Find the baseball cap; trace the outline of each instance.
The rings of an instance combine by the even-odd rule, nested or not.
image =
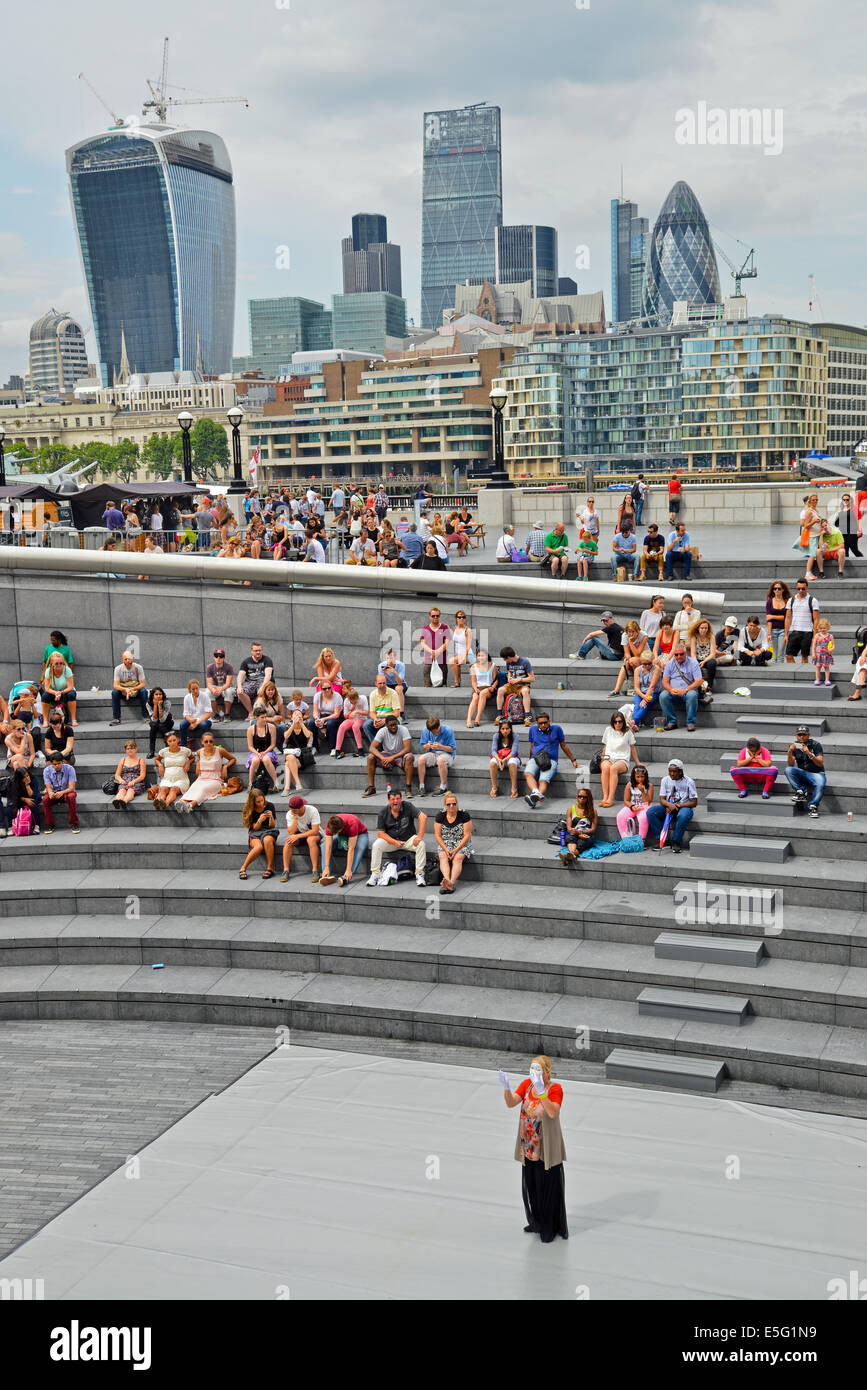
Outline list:
[[[305,805],[305,799],[300,796],[292,796],[288,803],[290,809],[295,810],[302,809]]]
[[[214,657],[220,657],[225,658],[226,653],[224,649],[220,648],[215,649],[213,653]]]
[[[669,768],[674,767],[678,768],[680,771],[684,771],[684,765],[682,761],[678,759],[670,759],[668,764]]]
[[[809,734],[810,731],[808,726],[804,725],[799,725],[796,730],[797,735],[804,734]]]
[[[724,626],[728,627],[729,626],[736,627],[739,625],[736,616],[731,615],[726,618]]]
[[[614,615],[611,611],[606,609],[601,613],[601,617],[602,621],[607,621],[613,619]]]

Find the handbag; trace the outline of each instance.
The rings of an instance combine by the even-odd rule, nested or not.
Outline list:
[[[800,534],[799,547],[805,549],[809,548],[810,540],[810,525],[805,525],[802,529]]]
[[[119,785],[117,781],[113,779],[109,779],[103,784],[102,789],[103,793],[108,796],[116,796],[119,788]]]
[[[592,756],[589,766],[589,771],[591,775],[597,775],[601,773],[602,760],[602,756],[601,752],[597,752]]]
[[[550,770],[552,763],[551,757],[548,752],[541,749],[538,753],[534,753],[533,756],[537,769],[541,772]]]
[[[240,776],[232,776],[227,778],[226,782],[223,788],[223,795],[230,795],[242,791],[242,784]]]
[[[438,687],[443,685],[443,675],[441,666],[435,661],[431,663],[430,673],[430,677],[432,685]]]
[[[297,756],[300,769],[307,769],[315,766],[315,754],[312,748],[307,747],[300,749]]]

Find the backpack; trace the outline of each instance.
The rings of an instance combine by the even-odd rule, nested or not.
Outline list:
[[[641,494],[640,484],[636,481],[632,486],[630,495],[634,502],[640,500]]]
[[[505,697],[503,709],[503,718],[504,722],[511,722],[514,726],[523,725],[525,716],[522,696],[518,693],[514,693]]]
[[[567,823],[565,817],[561,816],[552,828],[547,837],[547,843],[560,847],[561,842],[561,834],[567,832]]]
[[[398,856],[396,863],[398,881],[405,881],[414,878],[414,860],[408,853],[404,853]]]
[[[33,816],[30,808],[25,806],[20,808],[15,815],[12,825],[12,832],[13,836],[29,836],[32,834],[33,822]]]
[[[861,656],[867,643],[867,626],[861,626],[856,631],[852,657],[853,665],[857,663]]]

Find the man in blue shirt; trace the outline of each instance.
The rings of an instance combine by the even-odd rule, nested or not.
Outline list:
[[[66,802],[69,818],[69,824],[73,833],[77,834],[80,830],[77,814],[76,797],[76,774],[74,768],[64,761],[62,755],[58,752],[52,754],[43,773],[44,791],[42,802],[46,835],[54,832],[53,809],[55,805]]]
[[[342,488],[338,485],[336,485],[330,497],[330,504],[332,511],[335,516],[343,509],[345,502],[345,494]]]
[[[703,679],[700,664],[687,653],[682,643],[678,643],[675,647],[671,658],[664,668],[660,696],[660,704],[666,719],[665,730],[677,729],[677,703],[684,702],[688,731],[694,731],[698,702],[698,693]]]
[[[659,802],[648,810],[647,816],[648,832],[660,837],[667,816],[671,816],[669,835],[672,852],[680,854],[685,831],[693,816],[693,809],[697,804],[697,790],[694,781],[685,775],[683,762],[677,759],[671,759],[668,774],[662,778],[659,793]]]
[[[531,756],[526,765],[525,776],[528,793],[524,798],[531,809],[536,809],[544,800],[549,784],[557,774],[560,748],[571,761],[573,768],[577,768],[577,762],[565,741],[564,731],[560,725],[552,724],[548,713],[539,713],[536,724],[529,729]],[[540,767],[540,759],[545,765]]]
[[[420,743],[421,751],[417,759],[417,771],[419,786],[418,796],[426,795],[425,782],[426,771],[429,762],[435,762],[440,774],[439,792],[444,793],[447,789],[448,769],[453,765],[457,753],[455,736],[451,727],[442,724],[436,716],[432,716],[427,719],[425,728],[422,732]]]
[[[405,552],[403,556],[408,566],[424,552],[424,542],[417,532],[416,524],[412,523],[402,537]]]
[[[103,515],[102,520],[109,531],[123,531],[125,524],[125,519],[123,514],[113,503],[109,503]]]
[[[666,549],[665,571],[668,579],[673,579],[673,568],[675,560],[683,563],[683,577],[684,581],[689,577],[692,559],[689,534],[686,529],[685,523],[678,523],[674,530],[669,534]]]
[[[626,568],[631,562],[632,572],[630,579],[634,580],[638,574],[640,559],[638,552],[636,535],[631,531],[628,525],[624,523],[614,538],[612,545],[612,553],[610,557],[610,565],[612,577],[616,578],[618,567],[622,565]]]

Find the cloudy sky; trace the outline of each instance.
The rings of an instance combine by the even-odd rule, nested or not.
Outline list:
[[[814,274],[820,302],[811,316],[861,325],[867,323],[864,166],[867,102],[863,8],[857,1],[683,0],[443,0],[421,5],[388,0],[253,0],[245,6],[154,0],[144,9],[107,0],[81,0],[73,7],[50,0],[35,10],[19,5],[5,10],[0,216],[0,381],[26,369],[29,324],[52,304],[90,325],[69,207],[64,164],[65,147],[108,126],[110,119],[77,76],[82,70],[120,116],[138,111],[147,79],[158,76],[164,34],[171,39],[169,80],[193,94],[248,97],[250,104],[188,108],[179,118],[218,131],[227,141],[235,170],[238,207],[238,278],[235,352],[247,352],[246,302],[251,297],[300,294],[324,301],[341,288],[339,246],[355,210],[384,212],[403,255],[404,291],[416,322],[419,308],[422,112],[485,100],[502,106],[504,221],[551,223],[559,229],[561,274],[574,274],[582,291],[602,288],[610,311],[609,202],[621,185],[652,223],[670,186],[681,177],[694,187],[715,235],[732,257],[755,245],[760,278],[749,285],[750,308],[809,319],[809,275]],[[677,111],[763,107],[783,136],[781,153],[767,156],[761,145],[682,145],[675,140]],[[575,272],[575,248],[589,247],[590,269]],[[290,247],[291,267],[277,270],[274,252]]]

